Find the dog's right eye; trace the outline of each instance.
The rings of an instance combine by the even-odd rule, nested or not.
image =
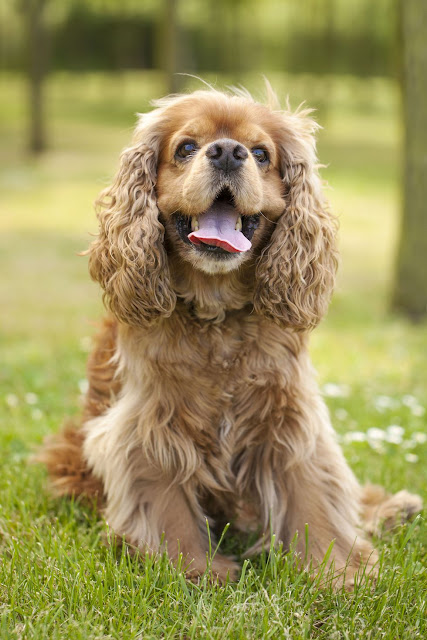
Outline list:
[[[185,142],[178,147],[175,154],[178,158],[182,158],[183,159],[188,157],[192,155],[196,152],[198,148],[195,142]]]

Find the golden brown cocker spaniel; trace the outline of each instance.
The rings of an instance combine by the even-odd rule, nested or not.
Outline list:
[[[208,543],[206,517],[218,522],[231,521],[240,529],[258,531],[260,540],[247,553],[257,552],[272,532],[286,547],[298,531],[297,550],[316,566],[335,539],[331,558],[337,571],[346,567],[345,582],[350,587],[358,567],[366,562],[371,569],[376,560],[375,552],[358,527],[363,514],[371,531],[382,518],[393,520],[398,512],[412,513],[421,507],[418,497],[402,492],[391,498],[382,491],[360,488],[336,442],[327,411],[316,384],[307,349],[309,330],[316,326],[328,307],[337,263],[335,222],[325,203],[316,166],[314,134],[316,126],[305,111],[280,110],[270,89],[268,106],[255,101],[245,92],[206,90],[159,100],[151,113],[141,115],[131,146],[124,150],[115,180],[98,201],[99,234],[89,250],[91,276],[101,284],[111,316],[105,323],[89,363],[89,387],[82,429],[69,426],[46,446],[43,456],[60,494],[99,494],[109,526],[140,550],[160,550],[163,539],[173,560],[182,552],[191,578],[205,572]],[[210,570],[222,580],[236,575],[238,567],[233,559],[217,554]],[[305,549],[307,523],[309,546]]]

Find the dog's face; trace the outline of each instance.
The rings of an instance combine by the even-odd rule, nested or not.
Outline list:
[[[270,115],[264,106],[243,104],[208,104],[204,101],[193,100],[184,113],[177,109],[173,127],[164,137],[158,165],[157,188],[158,206],[164,220],[169,240],[173,243],[180,256],[195,268],[211,274],[232,271],[256,254],[263,243],[268,222],[277,220],[285,209],[284,188],[280,167],[280,152],[275,139]]]
[[[157,108],[140,118],[131,146],[124,150],[114,183],[104,191],[98,203],[100,234],[90,248],[90,270],[92,277],[101,283],[109,307],[121,322],[140,328],[174,312],[178,295],[190,303],[197,295],[200,304],[218,307],[218,312],[252,302],[254,311],[284,326],[304,331],[316,325],[327,308],[336,269],[335,224],[325,205],[316,168],[314,133],[316,126],[305,111],[292,112],[258,103],[242,91],[236,95],[210,90],[187,95],[169,97],[156,103]]]

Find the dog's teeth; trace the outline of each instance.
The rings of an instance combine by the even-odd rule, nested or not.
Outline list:
[[[191,219],[191,229],[193,232],[199,230],[199,226],[198,219],[194,216],[192,216]]]
[[[240,231],[242,230],[242,219],[240,215],[238,218],[235,226],[235,230]]]

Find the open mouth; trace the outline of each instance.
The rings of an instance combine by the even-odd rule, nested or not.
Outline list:
[[[188,244],[192,244],[197,250],[223,256],[229,256],[233,254],[248,251],[251,246],[251,241],[260,221],[260,214],[250,215],[241,215],[235,207],[233,197],[230,191],[226,188],[221,191],[207,211],[195,216],[187,216],[180,213],[176,214],[176,228],[182,240]]]

